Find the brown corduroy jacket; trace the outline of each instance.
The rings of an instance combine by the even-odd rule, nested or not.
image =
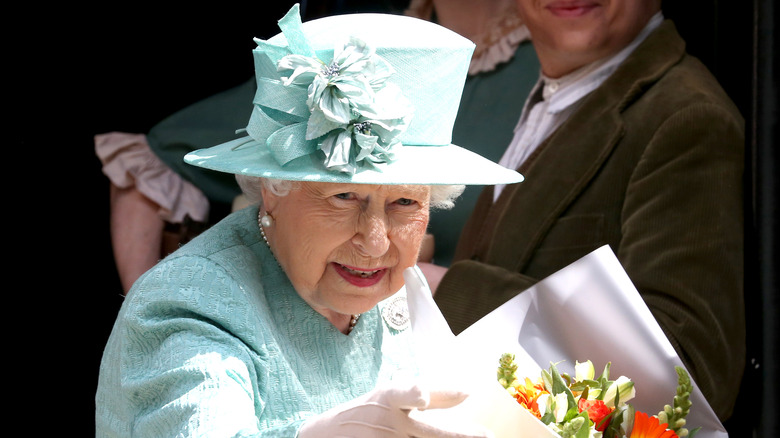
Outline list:
[[[436,300],[456,334],[531,285],[605,244],[609,244],[720,419],[730,417],[744,368],[745,332],[743,289],[743,193],[744,121],[735,106],[703,64],[685,52],[685,44],[669,20],[656,29],[599,88],[588,95],[575,113],[546,140],[520,170],[527,180],[506,188],[494,204],[492,187],[485,189],[461,235],[455,259],[436,291]]]

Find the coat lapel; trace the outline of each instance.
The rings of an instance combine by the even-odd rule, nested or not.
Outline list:
[[[637,49],[604,84],[584,98],[579,109],[546,140],[526,164],[518,170],[526,177],[524,182],[507,187],[485,217],[475,249],[483,261],[515,271],[521,271],[551,227],[599,170],[623,135],[622,111],[684,55],[684,43],[677,34],[672,23],[667,21],[652,34]],[[486,190],[483,195],[492,196],[492,190]]]
[[[514,271],[520,270],[526,263],[541,240],[555,221],[595,174],[619,139],[622,134],[622,122],[611,110],[614,105],[595,113],[585,103],[580,111],[565,123],[542,144],[530,163],[518,170],[525,175],[525,182],[505,188],[488,217],[488,228],[495,231],[486,248],[482,248],[489,262]]]

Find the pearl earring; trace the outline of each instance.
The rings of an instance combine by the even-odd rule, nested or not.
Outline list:
[[[270,214],[266,213],[260,218],[260,222],[263,227],[270,227],[272,226],[274,221],[273,217]]]

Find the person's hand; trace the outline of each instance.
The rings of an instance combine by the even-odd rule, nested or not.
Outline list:
[[[299,431],[299,438],[341,437],[358,438],[410,437],[423,438],[483,438],[492,436],[489,432],[480,428],[475,432],[468,432],[446,429],[432,424],[415,414],[427,409],[442,409],[454,406],[462,402],[468,395],[462,392],[449,390],[427,390],[419,385],[402,384],[379,387],[363,396],[327,411],[306,421]]]

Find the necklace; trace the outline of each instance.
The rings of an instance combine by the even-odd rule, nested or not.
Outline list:
[[[261,236],[266,245],[279,266],[281,267],[272,250],[270,244],[264,231],[264,229],[261,212],[258,212],[258,224]],[[353,314],[351,316],[347,334],[351,333],[356,325],[361,315],[362,314]]]

